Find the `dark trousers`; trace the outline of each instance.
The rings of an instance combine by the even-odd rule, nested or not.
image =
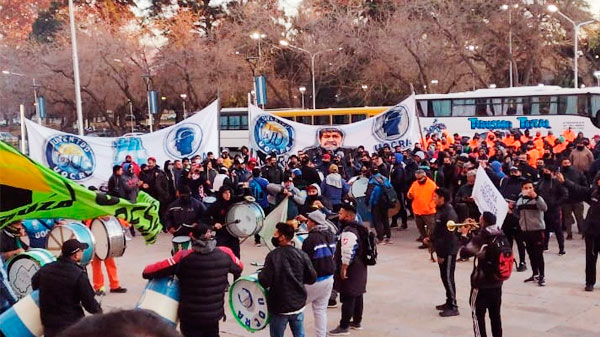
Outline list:
[[[374,205],[371,210],[372,214],[373,222],[376,232],[378,240],[383,240],[385,236],[385,238],[391,238],[391,230],[388,216],[387,215],[387,209],[381,205]]]
[[[342,303],[341,312],[342,310],[341,318],[339,326],[343,329],[348,329],[351,318],[354,323],[361,323],[362,319],[363,309],[363,295],[357,296],[349,296],[341,294],[340,299]]]
[[[44,327],[44,336],[50,337],[54,337],[59,335],[61,332],[67,328],[69,327],[67,326],[65,327]]]
[[[596,282],[596,266],[598,257],[600,250],[600,235],[595,236],[587,234],[585,237],[586,261],[586,270],[585,268],[586,276],[586,285],[591,285],[593,286]]]
[[[526,255],[522,232],[518,223],[518,219],[513,216],[508,214],[503,224],[502,229],[509,242],[511,247],[513,246],[513,242],[516,242],[519,258],[519,263],[524,263]]]
[[[438,264],[440,272],[440,276],[446,292],[446,304],[448,308],[455,309],[457,308],[455,279],[454,277],[456,262],[456,254],[442,257],[444,259],[443,263]]]
[[[544,262],[543,251],[545,239],[545,234],[544,230],[539,230],[537,231],[529,231],[523,232],[523,236],[527,252],[529,254],[531,266],[534,275],[538,275],[541,277],[545,277],[545,267]]]
[[[401,218],[402,224],[403,226],[407,225],[408,218],[404,199],[403,194],[402,192],[398,193],[400,191],[396,191],[399,201],[401,207],[399,212],[395,215],[392,218],[392,224],[397,225],[398,223],[398,218]]]
[[[180,327],[183,337],[219,337],[219,322],[217,321],[213,323],[207,324],[208,323],[199,324],[195,322],[183,322],[182,320]]]
[[[557,240],[560,252],[564,251],[564,240],[565,240],[562,227],[560,220],[560,207],[555,207],[553,208],[548,208],[548,210],[544,215],[544,221],[546,226],[545,237],[545,241],[544,248],[548,249],[549,240],[550,236],[550,232],[554,232]]]
[[[582,231],[581,227],[584,220],[583,215],[584,207],[583,202],[577,202],[573,203],[566,203],[562,205],[563,224],[566,230],[568,235],[572,235],[572,226],[576,221],[577,225],[578,231],[580,234]]]
[[[470,303],[472,314],[474,333],[475,337],[487,337],[485,319],[486,311],[489,312],[492,334],[493,337],[502,337],[501,310],[501,305],[502,287],[496,288],[471,288]]]

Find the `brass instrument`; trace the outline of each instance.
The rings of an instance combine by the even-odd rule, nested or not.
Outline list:
[[[468,219],[463,223],[456,223],[452,220],[448,221],[446,225],[449,232],[450,231],[455,231],[457,228],[462,227],[468,226],[470,231],[474,230],[479,228],[479,224],[472,219]]]

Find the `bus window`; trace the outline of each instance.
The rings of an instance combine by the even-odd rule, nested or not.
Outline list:
[[[538,115],[541,113],[540,106],[540,98],[536,96],[532,96],[528,98],[530,101],[530,114],[533,115]]]
[[[488,107],[487,109],[488,103],[488,99],[476,99],[475,102],[476,107],[475,108],[475,112],[476,116],[488,116]]]
[[[241,116],[237,116],[233,115],[235,116],[227,116],[229,117],[228,126],[229,130],[240,130]]]
[[[577,114],[583,116],[590,116],[590,112],[588,109],[587,98],[588,96],[584,94],[581,94],[577,95]]]
[[[312,125],[312,116],[297,116],[296,119],[297,122],[305,124]]]
[[[354,114],[352,115],[351,116],[351,121],[352,123],[367,119],[365,114]]]
[[[501,116],[502,114],[502,99],[500,98],[492,98],[491,101],[490,108],[493,113],[493,115]]]
[[[468,117],[475,116],[475,99],[469,99],[465,100],[461,99],[457,99],[452,101],[452,116],[461,117]]]
[[[518,114],[518,111],[517,102],[516,98],[510,97],[504,99],[503,110],[503,114],[506,115],[514,115]]]
[[[590,104],[591,110],[591,118],[592,122],[595,126],[600,128],[600,95],[591,95],[591,100]]]
[[[451,111],[452,104],[451,100],[433,100],[431,101],[433,113],[433,117],[450,117],[451,115],[452,109]],[[428,116],[432,117],[430,112]]]
[[[539,99],[538,110],[539,108],[539,114],[544,115],[556,115],[557,113],[557,103],[556,96],[540,96]]]
[[[575,115],[577,114],[577,97],[574,95],[560,95],[562,96],[558,96],[558,114]]]
[[[532,98],[530,97],[524,97],[520,99],[522,107],[522,114],[525,115],[530,115],[532,114],[531,105]]]
[[[240,129],[243,130],[248,130],[248,116],[246,115],[242,115],[241,118],[241,122]]]
[[[333,123],[334,125],[343,124],[348,124],[350,119],[349,116],[350,115],[333,115]]]
[[[418,101],[415,103],[417,103],[416,105],[418,116],[423,117],[428,117],[427,113],[428,111],[428,101]]]
[[[314,116],[314,125],[331,125],[330,117],[331,117],[330,115],[326,115],[324,116]]]
[[[220,116],[220,126],[221,130],[228,130],[228,116]]]

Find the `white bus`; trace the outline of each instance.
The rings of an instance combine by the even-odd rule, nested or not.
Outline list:
[[[491,130],[529,129],[533,133],[540,130],[544,136],[549,129],[557,136],[569,127],[576,133],[580,131],[588,138],[600,133],[600,87],[593,87],[578,89],[571,89],[554,86],[535,86],[510,88],[484,89],[459,93],[416,95],[417,109],[424,134],[446,129],[451,134],[457,133],[463,136],[471,136],[475,133],[481,133]],[[383,106],[376,107],[338,108],[310,110],[289,109],[268,111],[275,115],[302,123],[317,125],[346,124],[374,116],[390,108]],[[221,147],[239,148],[244,145],[248,146],[248,112],[245,108],[225,108],[221,110]]]

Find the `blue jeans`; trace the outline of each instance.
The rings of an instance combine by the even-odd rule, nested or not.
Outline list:
[[[292,315],[288,315],[276,314],[271,313],[270,321],[269,325],[270,329],[270,337],[283,337],[286,326],[289,321],[290,328],[294,337],[305,337],[303,323],[304,316],[302,312],[301,313]]]

